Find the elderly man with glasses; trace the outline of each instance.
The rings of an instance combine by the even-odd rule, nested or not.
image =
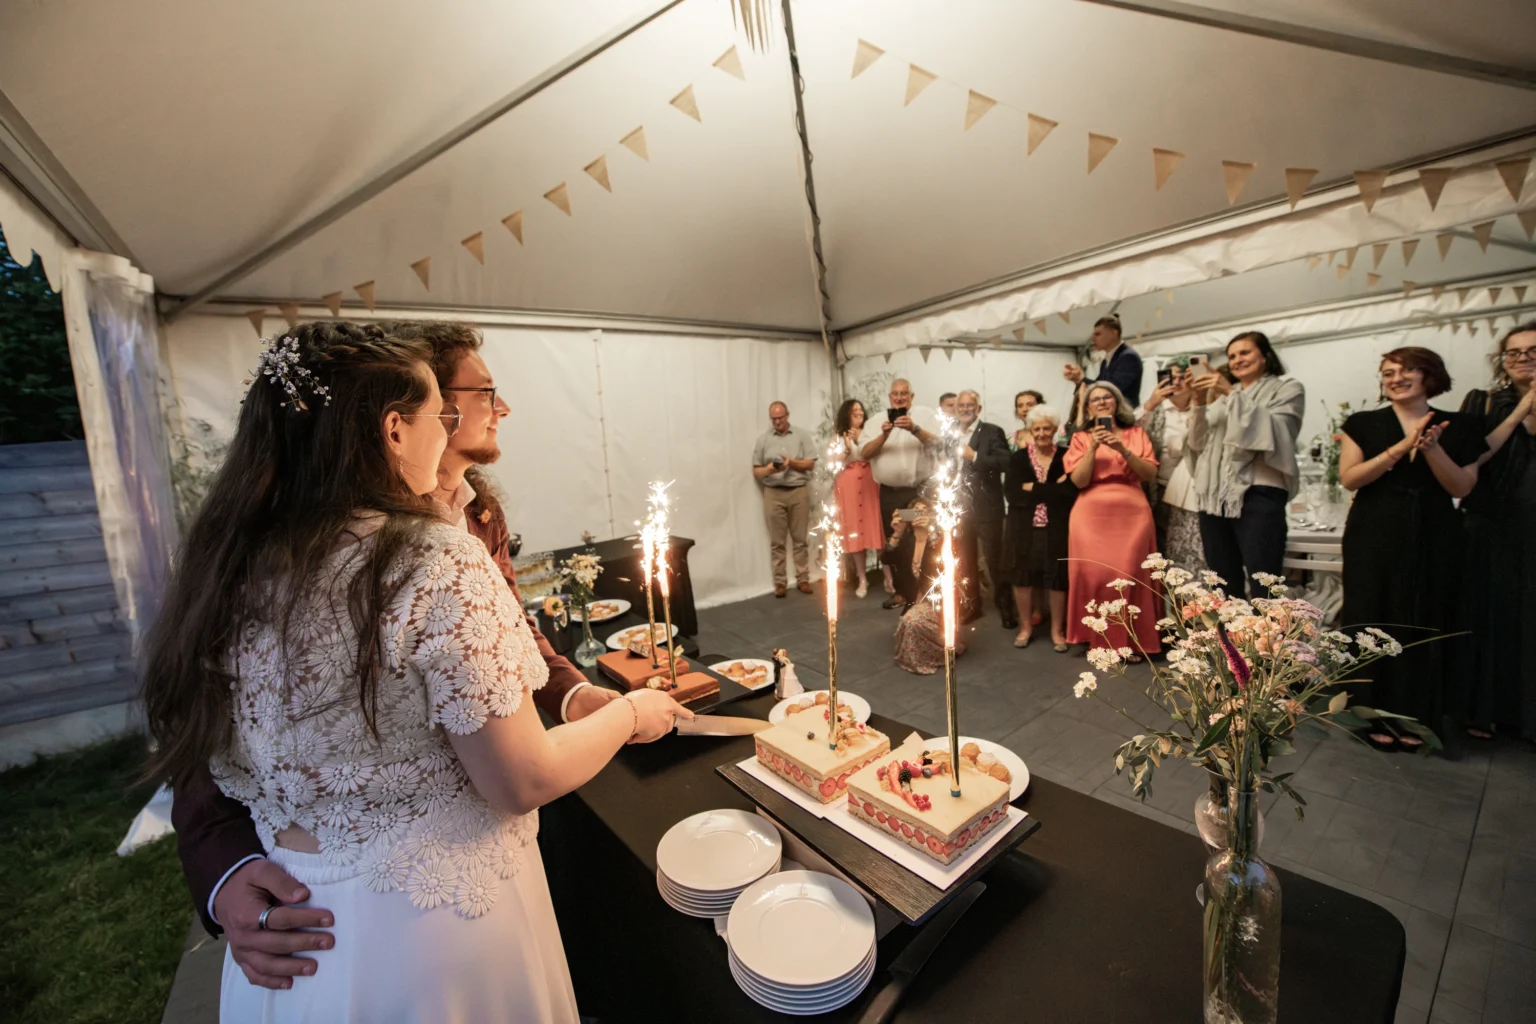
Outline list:
[[[889,523],[896,511],[910,505],[935,469],[937,451],[941,443],[936,415],[932,409],[914,405],[914,395],[909,381],[899,378],[892,382],[888,396],[890,404],[885,416],[870,415],[860,436],[860,457],[870,463],[872,474],[879,487],[882,522]],[[905,601],[896,591],[894,576],[895,552],[888,549],[881,554],[884,584],[889,597],[882,606],[889,609],[901,607]]]
[[[962,620],[969,622],[982,617],[980,557],[985,560],[993,598],[1004,628],[1016,631],[1018,624],[1011,586],[1004,582],[1001,567],[1005,501],[1002,481],[1012,456],[1002,427],[981,420],[982,403],[978,391],[968,389],[958,393],[956,405],[957,421],[964,441],[958,450],[963,511],[958,543]]]

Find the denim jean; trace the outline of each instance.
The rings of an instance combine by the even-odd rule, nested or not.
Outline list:
[[[1254,573],[1263,572],[1281,576],[1288,534],[1286,512],[1288,496],[1284,489],[1267,486],[1250,486],[1246,492],[1240,517],[1232,518],[1201,512],[1199,516],[1201,537],[1206,561],[1210,568],[1225,580],[1228,596],[1243,597],[1245,583],[1261,596],[1265,592],[1253,584],[1251,578]]]

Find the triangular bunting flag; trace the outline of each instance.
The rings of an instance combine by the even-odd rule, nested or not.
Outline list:
[[[1065,324],[1070,324],[1070,311],[1058,313],[1058,316],[1062,319]]]
[[[1369,214],[1372,210],[1375,203],[1380,197],[1383,188],[1388,175],[1384,170],[1355,171],[1354,176],[1363,204]]]
[[[1023,342],[1025,339],[1025,327],[1014,328],[1012,332],[1011,332],[1016,341]]]
[[[712,64],[717,68],[745,82],[744,70],[736,46],[733,45]]]
[[[620,140],[620,144],[648,162],[649,158],[647,144],[643,126],[632,131]]]
[[[1162,308],[1159,306],[1154,309],[1154,318],[1161,320],[1162,316]]]
[[[908,105],[938,77],[915,65],[909,65],[909,73],[904,102],[904,106]]]
[[[1413,257],[1419,244],[1419,240],[1415,238],[1402,241],[1402,254],[1405,267],[1410,264]]]
[[[612,192],[612,188],[610,180],[605,156],[599,156],[598,158],[584,167],[584,171],[607,191]]]
[[[702,122],[700,113],[691,84],[671,99],[669,103],[677,109],[697,121]]]
[[[1517,214],[1518,220],[1527,236],[1528,240],[1536,238],[1536,209],[1522,211]]]
[[[1512,290],[1515,297],[1515,301],[1516,305],[1523,305],[1527,291],[1527,286],[1514,286]]]
[[[343,295],[341,291],[326,294],[322,300],[329,309],[333,317],[340,317],[341,306]]]
[[[1185,159],[1185,155],[1176,151],[1154,148],[1153,153],[1156,190],[1160,190],[1170,177],[1179,164]]]
[[[375,282],[371,280],[353,286],[353,290],[360,296],[370,311],[375,311]]]
[[[851,77],[856,78],[883,55],[885,51],[860,38],[857,42],[855,58]]]
[[[1419,179],[1421,187],[1429,203],[1432,211],[1436,208],[1442,193],[1448,181],[1454,172],[1454,168],[1427,168],[1419,171]]]
[[[1475,323],[1469,321],[1466,326],[1469,335],[1474,337],[1478,334],[1478,329]]]
[[[971,89],[968,96],[964,127],[966,131],[971,127],[996,105],[996,101]]]
[[[1490,317],[1485,322],[1487,325],[1490,334],[1495,334],[1497,329],[1496,327],[1497,321],[1497,317]]]
[[[1328,265],[1332,266],[1338,255],[1338,252],[1329,252],[1326,256]]]
[[[568,216],[572,216],[572,210],[570,205],[566,183],[562,183],[544,194],[544,198],[560,209]]]
[[[1451,325],[1451,330],[1453,335],[1459,333],[1461,326],[1460,321],[1453,321]]]
[[[976,350],[979,345],[979,342],[973,341],[967,341],[964,345],[969,355],[974,358]],[[1000,337],[993,339],[989,339],[989,342],[995,340],[1000,344],[1001,339]]]
[[[1389,248],[1389,243],[1377,243],[1372,246],[1372,263],[1373,269],[1379,268],[1382,260],[1386,254]]]
[[[461,240],[461,244],[480,264],[484,266],[484,255],[483,232],[478,232]]]
[[[1489,287],[1488,292],[1491,305],[1497,305],[1499,297],[1502,291],[1501,287]]]
[[[1092,173],[1096,168],[1118,143],[1119,139],[1096,133],[1090,132],[1088,139],[1088,173]]]
[[[1318,169],[1294,168],[1286,168],[1285,173],[1286,187],[1291,209],[1295,209],[1303,197],[1304,193],[1318,173]]]
[[[1043,319],[1032,321],[1037,330],[1043,335],[1047,333],[1047,321]]]
[[[1443,261],[1447,256],[1455,237],[1454,233],[1450,232],[1443,232],[1436,235],[1436,242],[1440,257]]]
[[[421,281],[424,287],[430,289],[429,278],[431,257],[427,256],[411,264],[411,268],[416,274]]]
[[[1027,155],[1031,155],[1058,124],[1058,122],[1030,113],[1028,117],[1028,140]]]
[[[888,365],[892,357],[893,353],[888,352],[883,354],[884,363]]]
[[[262,337],[265,314],[265,310],[258,309],[249,311],[246,315],[246,317],[254,329],[258,337]]]
[[[1366,277],[1367,289],[1375,289],[1380,283],[1382,279],[1381,275],[1369,272],[1367,272]]]
[[[988,339],[988,346],[994,349],[1000,349],[1002,345],[1002,338],[999,334],[998,336],[993,336]],[[1022,328],[1015,331],[1016,336],[1022,334]]]
[[[1444,293],[1445,287],[1444,285],[1433,285],[1431,288],[1432,299],[1439,300]]]
[[[1256,166],[1254,163],[1222,160],[1223,174],[1229,205],[1234,205],[1245,187]]]
[[[1495,166],[1512,198],[1516,202],[1520,201],[1526,177],[1530,167],[1531,157],[1522,157],[1498,162]]]
[[[1165,299],[1170,304],[1174,304],[1175,300],[1175,293],[1171,290],[1165,290]]]
[[[1315,254],[1307,257],[1308,270],[1314,270],[1321,264],[1323,257]]]
[[[279,305],[280,312],[290,328],[296,326],[299,320],[299,306],[295,303],[284,303]]]
[[[1458,308],[1464,305],[1470,293],[1470,288],[1455,288],[1458,299]]]
[[[1486,253],[1491,240],[1492,233],[1496,222],[1491,220],[1474,225],[1471,230],[1482,252]]]
[[[953,352],[954,350],[952,345],[947,345],[942,348],[947,361],[952,361]]]
[[[1352,268],[1354,262],[1358,251],[1359,246],[1355,246],[1343,251],[1342,250],[1343,264],[1346,268]]]
[[[931,352],[931,346],[919,346],[920,357],[925,365],[927,363]]]
[[[514,236],[520,245],[523,244],[523,210],[519,209],[501,220],[503,224]]]
[[[1341,263],[1336,268],[1336,274],[1338,279],[1342,280],[1347,277],[1351,269],[1349,265]]]
[[[1417,286],[1416,282],[1406,280],[1402,283],[1403,293],[1405,298],[1409,297],[1416,288]]]

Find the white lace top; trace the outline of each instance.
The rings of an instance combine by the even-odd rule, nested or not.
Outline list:
[[[375,739],[362,714],[355,671],[356,639],[346,608],[345,592],[369,539],[339,549],[297,608],[286,660],[272,624],[246,623],[231,659],[235,735],[231,751],[211,762],[212,777],[224,793],[250,806],[259,836],[269,851],[280,831],[294,824],[318,837],[321,857],[334,866],[353,866],[373,891],[403,890],[423,910],[450,903],[463,917],[478,917],[494,904],[500,879],[511,877],[537,833],[537,812],[521,816],[496,812],[473,788],[446,735],[474,733],[492,715],[511,716],[529,691],[543,686],[549,674],[523,616],[481,540],[447,524],[432,524],[399,565],[407,583],[384,613]]]

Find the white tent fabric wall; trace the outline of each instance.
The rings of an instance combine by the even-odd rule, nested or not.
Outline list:
[[[1013,416],[1013,400],[1017,392],[1028,389],[1042,391],[1047,401],[1065,414],[1071,388],[1062,377],[1063,365],[1073,359],[1071,350],[993,349],[983,345],[972,354],[957,346],[947,358],[942,348],[931,348],[926,363],[917,348],[895,352],[888,363],[883,357],[858,357],[848,360],[843,369],[846,395],[863,401],[870,417],[884,416],[889,381],[904,376],[913,386],[916,404],[934,408],[941,393],[973,389],[981,393],[984,420],[1000,425],[1009,436],[1019,425]]]
[[[766,408],[774,399],[788,402],[795,425],[815,432],[829,414],[830,366],[820,343],[486,325],[483,355],[512,411],[501,430],[502,459],[488,469],[506,501],[510,522],[529,552],[579,544],[584,530],[600,538],[629,535],[643,514],[650,480],[673,480],[673,532],[697,540],[689,562],[697,603],[706,607],[764,593],[772,584],[759,491],[750,474],[751,445],[767,424]],[[228,437],[260,345],[247,322],[239,316],[193,315],[169,325],[167,332],[173,383],[183,418],[209,422],[218,436]]]

